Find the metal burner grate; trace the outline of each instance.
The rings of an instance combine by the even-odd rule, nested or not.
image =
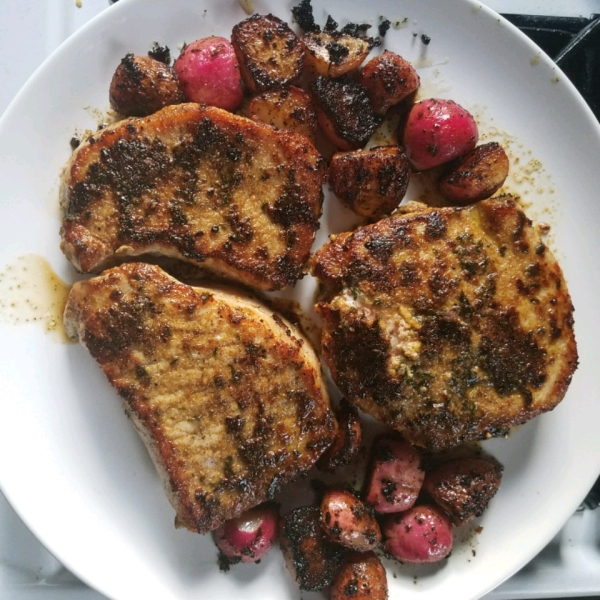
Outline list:
[[[511,14],[503,14],[504,17],[515,25],[543,49],[561,68],[577,88],[589,105],[596,116],[600,121],[600,14],[592,14],[590,18],[542,16]]]

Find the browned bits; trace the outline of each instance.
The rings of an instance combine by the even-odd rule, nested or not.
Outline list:
[[[340,487],[333,487],[326,490],[321,501],[321,526],[329,538],[333,541],[352,550],[363,552],[377,548],[381,541],[381,532],[378,524],[375,519],[373,510],[365,504],[353,493]]]
[[[341,569],[332,586],[330,600],[387,600],[388,590],[386,572],[380,560],[373,551],[364,553],[352,552],[347,557]]]
[[[231,39],[240,67],[241,76],[248,89],[253,92],[262,91],[276,87],[290,84],[301,75],[304,63],[304,53],[302,45],[294,33],[285,22],[270,14],[265,16],[255,14],[236,25],[233,29]]]
[[[305,57],[306,63],[313,73],[321,76],[338,77],[359,67],[368,55],[370,49],[367,41],[359,38],[334,32],[330,33],[323,32],[305,33],[301,40],[305,50]]]
[[[299,585],[300,589],[306,591],[315,591],[320,590],[332,584],[340,568],[346,551],[341,547],[329,541],[320,525],[320,509],[315,506],[306,506],[294,510],[284,518],[281,525],[280,544],[288,568]]]
[[[439,191],[448,199],[459,205],[467,205],[491,196],[502,187],[509,172],[509,160],[503,148],[496,142],[491,142],[476,147],[453,163],[449,171],[440,177],[438,184]]]
[[[127,54],[122,60],[114,74],[110,86],[109,97],[112,108],[124,116],[145,116],[153,113],[166,106],[181,103],[183,98],[178,79],[172,68],[162,62],[149,57]]]
[[[374,115],[365,87],[350,79],[346,75],[338,78],[317,77],[308,87],[315,106],[319,123],[327,137],[338,147],[343,150],[351,150],[363,147],[367,142],[378,124],[378,120]]]
[[[336,418],[338,422],[338,431],[335,439],[333,443],[325,452],[318,461],[318,468],[324,471],[332,472],[352,462],[359,452],[362,439],[362,427],[357,409],[345,400],[342,400],[339,407],[336,411]]]
[[[402,148],[395,146],[373,148],[372,150],[359,150],[351,152],[335,154],[330,162],[329,181],[336,196],[349,208],[362,217],[375,218],[389,213],[399,206],[407,190],[411,171],[409,161]]]
[[[309,95],[303,89],[293,86],[262,92],[253,98],[248,108],[248,115],[251,119],[265,123],[279,129],[288,130],[303,135],[313,143],[317,128],[317,117]]]
[[[375,114],[382,115],[392,106],[398,103],[418,89],[420,83],[420,79],[414,67],[402,57],[387,50],[379,56],[372,58],[358,73],[357,80],[366,88],[374,110]]]
[[[455,525],[462,525],[483,514],[491,499],[499,489],[502,473],[501,467],[486,460],[471,458],[458,458],[444,463],[432,472],[427,474],[424,483],[424,490],[431,496],[432,500],[448,514]]]

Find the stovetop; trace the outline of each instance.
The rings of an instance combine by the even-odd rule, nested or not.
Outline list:
[[[600,118],[600,19],[600,0],[486,0],[485,4],[504,15],[525,32],[555,59],[586,99],[596,116]],[[576,512],[557,535],[537,557],[514,576],[484,598],[488,600],[588,597],[600,598],[600,510],[592,510],[600,500],[600,486],[587,497],[588,506]],[[27,79],[49,54],[72,33],[100,12],[108,9],[113,2],[108,0],[0,0],[0,115]],[[42,546],[0,493],[0,597],[16,600],[106,600],[104,596],[92,590],[70,573]]]

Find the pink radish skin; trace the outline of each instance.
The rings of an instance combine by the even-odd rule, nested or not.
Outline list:
[[[383,529],[383,534],[386,539],[384,547],[386,552],[396,559],[404,563],[411,563],[416,564],[438,562],[447,556],[451,552],[453,544],[453,529],[448,517],[440,510],[432,506],[424,505],[415,507],[401,514],[390,516]]]
[[[451,100],[435,99],[427,99],[417,103],[412,107],[406,122],[403,139],[406,150],[414,168],[418,170],[429,169],[445,163],[472,150],[478,142],[478,129],[474,118],[468,111]]]
[[[425,474],[421,467],[421,457],[417,450],[406,442],[399,440],[379,440],[374,450],[374,457],[371,476],[367,492],[366,502],[372,506],[378,513],[397,513],[409,509],[416,501],[422,486]]]
[[[224,38],[212,36],[192,42],[185,47],[173,65],[186,99],[193,102],[201,103],[232,111],[239,107],[243,98],[243,94],[239,66],[234,50],[230,42]]]
[[[239,517],[227,521],[214,532],[216,545],[227,558],[240,559],[243,563],[255,562],[261,559],[271,548],[277,536],[278,513],[277,508],[271,505],[263,505],[247,511]]]

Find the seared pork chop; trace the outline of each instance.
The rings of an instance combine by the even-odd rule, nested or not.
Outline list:
[[[213,107],[190,103],[167,107],[147,117],[122,121],[93,135],[75,151],[67,167],[61,193],[64,217],[61,233],[63,251],[76,268],[83,272],[97,272],[126,258],[150,253],[178,258],[195,264],[220,275],[260,289],[279,289],[293,284],[303,275],[321,215],[324,166],[319,154],[305,137],[286,131],[276,131],[270,127]]]
[[[333,237],[313,258],[313,273],[322,281],[325,292],[316,309],[323,319],[322,342],[323,356],[336,383],[348,400],[400,432],[411,444],[435,450],[505,433],[510,428],[556,406],[563,398],[578,363],[573,328],[573,308],[560,267],[527,218],[511,199],[485,200],[467,208],[427,209],[394,217]]]
[[[176,524],[204,534],[247,509],[272,497],[282,485],[308,470],[335,438],[336,426],[315,352],[297,329],[259,302],[228,292],[188,286],[177,281],[156,266],[130,262],[72,287],[65,312],[65,330],[85,345],[124,400],[126,410],[148,448],[162,479],[167,494],[176,511]]]

